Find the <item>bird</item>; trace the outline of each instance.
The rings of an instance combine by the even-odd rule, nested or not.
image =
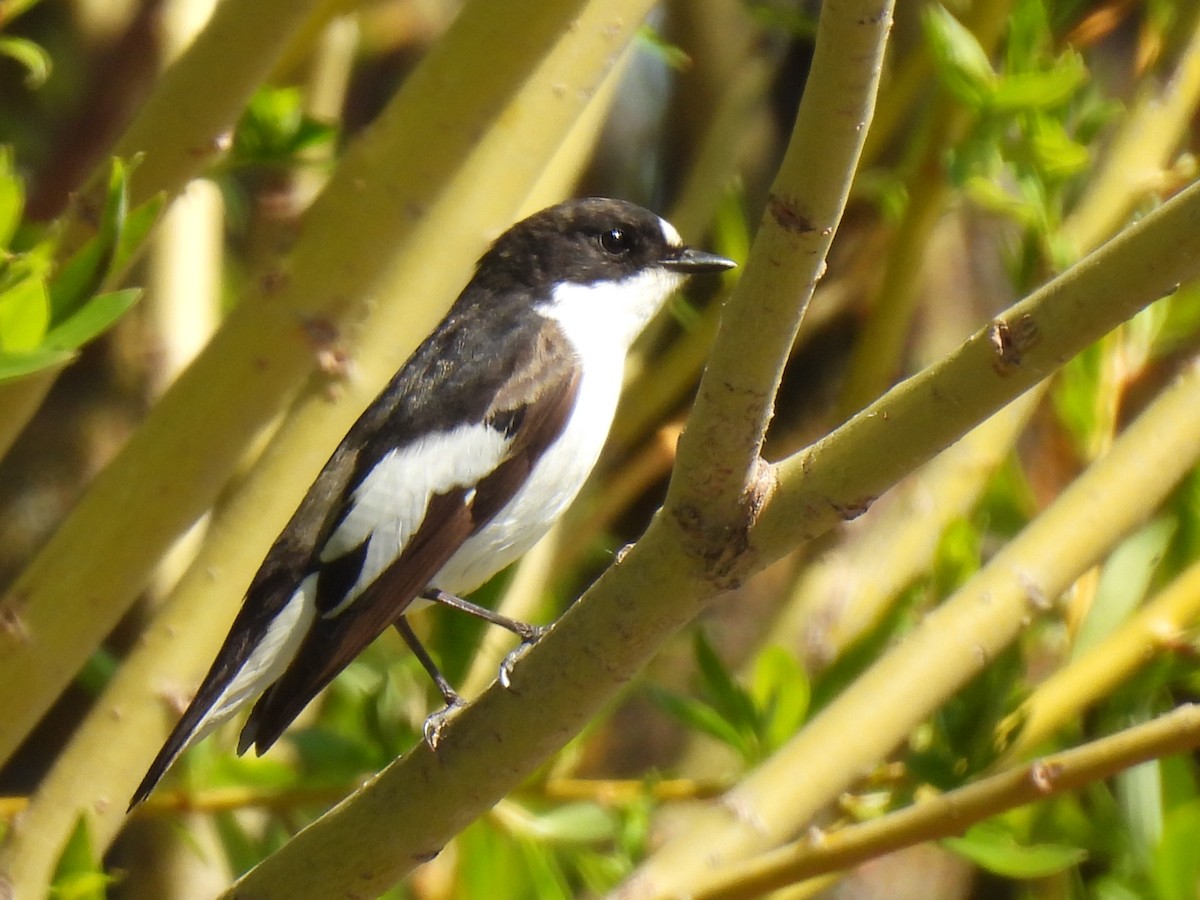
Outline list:
[[[514,224],[490,245],[452,307],[350,428],[267,553],[206,676],[132,796],[130,811],[147,797],[182,752],[252,702],[236,750],[265,752],[324,687],[380,633],[394,626],[433,678],[447,705],[426,721],[425,740],[435,748],[442,726],[461,701],[410,629],[405,614],[432,601],[474,614],[517,633],[523,644],[502,666],[500,681],[506,685],[512,662],[548,629],[504,618],[463,598],[534,546],[573,501],[597,462],[613,420],[630,345],[688,276],[732,268],[734,261],[687,246],[671,223],[627,200],[593,197],[558,203]]]

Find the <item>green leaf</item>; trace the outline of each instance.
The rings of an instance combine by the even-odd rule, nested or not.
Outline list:
[[[1160,842],[1163,826],[1163,809],[1160,764],[1158,760],[1152,760],[1123,770],[1117,775],[1115,781],[1116,793],[1122,816],[1122,830],[1127,835],[1135,859],[1142,870],[1147,872],[1151,867],[1153,852]]]
[[[950,93],[969,107],[980,108],[990,100],[997,82],[997,76],[986,53],[973,34],[953,17],[942,5],[934,3],[923,10],[922,23],[939,79]]]
[[[811,697],[811,686],[806,672],[794,655],[782,646],[774,645],[766,647],[756,658],[750,690],[751,696],[763,722],[761,734],[767,753],[781,746],[797,732],[805,720]]]
[[[1200,800],[1193,800],[1169,811],[1164,817],[1162,835],[1157,848],[1151,872],[1157,900],[1195,900],[1197,886],[1200,882],[1200,855],[1195,851],[1200,844]]]
[[[964,193],[975,203],[984,209],[1005,216],[1022,226],[1032,228],[1037,226],[1041,220],[1040,210],[1026,199],[1008,191],[994,179],[979,175],[970,175],[963,184]]]
[[[1070,658],[1075,659],[1093,647],[1109,634],[1138,607],[1146,595],[1156,572],[1178,527],[1178,521],[1174,516],[1168,515],[1158,518],[1125,539],[1110,556],[1103,566],[1095,598],[1077,634]]]
[[[69,351],[42,349],[32,353],[17,355],[0,354],[0,382],[15,380],[41,371],[63,366],[73,358],[75,354]]]
[[[1052,396],[1055,412],[1082,452],[1086,455],[1094,441],[1098,426],[1098,404],[1096,399],[1103,383],[1105,352],[1105,341],[1100,341],[1092,344],[1062,367],[1053,387]]]
[[[1088,70],[1078,54],[1067,54],[1062,59],[1061,63],[1048,71],[1030,71],[1018,72],[1002,77],[989,98],[989,107],[993,112],[1008,113],[1023,111],[1043,110],[1060,107],[1067,103],[1088,80]]]
[[[15,172],[11,149],[7,147],[0,147],[0,249],[9,247],[14,233],[20,224],[24,205],[24,184]]]
[[[664,38],[657,30],[648,25],[642,25],[636,35],[639,45],[660,59],[667,67],[676,71],[687,71],[692,67],[693,62],[689,54],[680,47]]]
[[[76,349],[105,331],[130,309],[140,296],[141,288],[128,288],[122,290],[100,294],[94,297],[75,313],[54,327],[46,334],[44,343],[47,347],[59,350],[72,350]]]
[[[298,153],[313,146],[332,141],[336,136],[336,129],[305,115],[303,109],[303,94],[295,87],[263,87],[252,97],[235,130],[231,159],[234,164],[245,165],[274,166],[295,164]]]
[[[1026,879],[1045,877],[1064,871],[1084,861],[1088,853],[1082,848],[1052,843],[1020,844],[1004,825],[993,820],[973,825],[962,838],[946,838],[942,842],[947,848],[990,872],[1004,877]]]
[[[119,158],[113,158],[109,181],[96,235],[90,240],[67,261],[51,282],[50,293],[53,322],[60,322],[77,310],[88,296],[99,290],[110,268],[127,215],[127,167]]]
[[[86,819],[80,815],[57,863],[49,895],[56,900],[104,900],[106,886],[112,883],[113,879],[104,873],[94,852]]]
[[[565,844],[594,844],[612,840],[617,831],[613,815],[594,803],[583,801],[563,804],[543,813],[537,813],[509,802],[507,808],[509,813],[502,818],[513,832],[539,840]]]
[[[109,271],[120,273],[124,271],[138,252],[161,215],[166,199],[165,193],[160,192],[130,211],[126,217],[118,238]]]
[[[1060,121],[1048,116],[1038,115],[1030,130],[1029,142],[1037,168],[1049,179],[1059,182],[1084,171],[1090,166],[1091,156],[1088,148],[1076,142],[1067,132]]]
[[[1136,329],[1143,335],[1142,342],[1148,359],[1161,359],[1170,356],[1191,344],[1200,332],[1200,283],[1192,282],[1182,286],[1170,295],[1148,306],[1130,321],[1127,326]]]
[[[15,60],[26,69],[25,84],[31,89],[38,89],[48,80],[52,67],[52,61],[48,53],[39,45],[27,39],[5,35],[0,38],[0,53]]]
[[[733,748],[744,758],[750,758],[750,749],[744,735],[734,726],[719,714],[712,706],[697,700],[656,688],[651,688],[651,697],[661,707],[688,727],[700,731]]]
[[[1051,51],[1055,37],[1048,18],[1044,0],[1016,0],[1008,18],[1008,35],[1005,45],[1005,68],[1015,73],[1032,69]]]
[[[747,692],[735,681],[718,656],[700,628],[694,631],[694,651],[705,692],[716,711],[744,734],[753,734],[757,732],[758,720],[757,712]]]
[[[44,282],[35,275],[30,275],[0,294],[0,353],[11,354],[23,354],[33,351],[41,345],[49,322],[49,302]]]

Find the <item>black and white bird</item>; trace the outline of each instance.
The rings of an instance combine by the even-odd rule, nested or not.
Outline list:
[[[625,201],[595,198],[564,202],[527,218],[504,233],[480,259],[472,279],[447,314],[354,424],[324,467],[255,575],[223,646],[193,699],[134,794],[130,808],[143,800],[182,751],[255,699],[237,749],[264,752],[323,687],[384,630],[394,625],[433,676],[450,707],[458,698],[433,665],[403,618],[416,602],[435,600],[481,616],[533,642],[544,629],[505,619],[460,599],[530,549],[572,502],[597,461],[614,416],[628,349],[641,330],[689,275],[731,268],[730,260],[684,246],[676,229],[653,213]],[[434,716],[425,734],[433,744],[441,721]]]

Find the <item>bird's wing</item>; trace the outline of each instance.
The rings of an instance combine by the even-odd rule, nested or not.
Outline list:
[[[132,797],[131,808],[146,797],[181,752],[279,679],[284,682],[260,701],[249,733],[258,732],[257,747],[264,750],[324,684],[404,610],[466,537],[508,502],[541,452],[561,433],[576,392],[578,375],[564,337],[553,328],[524,323],[500,330],[500,344],[480,346],[464,318],[450,315],[421,346],[348,432],[263,561],[214,663]],[[495,457],[474,460],[483,472],[494,466],[492,474],[473,486],[444,480],[452,444],[433,442],[420,459],[420,436],[436,432],[442,422],[481,423],[473,433],[484,457],[491,446]],[[376,555],[369,560],[372,533],[391,528],[395,534],[389,554],[387,540],[376,542]],[[436,491],[422,490],[432,465],[440,466],[444,484]],[[404,501],[389,502],[388,487],[401,488],[410,505],[404,513]],[[454,366],[450,361],[474,353],[476,366]],[[404,517],[420,526],[399,534]],[[364,567],[375,569],[360,583]],[[412,484],[396,481],[405,474]]]
[[[240,703],[229,697],[230,688],[236,685],[239,675],[251,683],[253,673],[246,671],[256,656],[271,658],[289,629],[279,627],[285,612],[292,606],[310,564],[312,553],[338,511],[338,501],[351,482],[359,453],[355,446],[344,440],[320,473],[287,526],[271,548],[252,581],[242,605],[219,652],[185,712],[174,727],[132,797],[130,809],[145,799],[181,752],[235,712]]]
[[[242,733],[238,752],[252,745],[262,754],[324,686],[400,615],[461,546],[513,498],[544,451],[561,435],[574,404],[580,377],[575,359],[555,325],[546,325],[497,393],[482,421],[444,434],[433,443],[386,453],[355,490],[353,504],[335,528],[320,555],[316,615],[284,674],[259,698]],[[432,492],[423,487],[418,516],[396,515],[393,501],[406,483],[428,485],[435,475],[439,484]],[[449,475],[438,471],[438,460],[458,460]]]

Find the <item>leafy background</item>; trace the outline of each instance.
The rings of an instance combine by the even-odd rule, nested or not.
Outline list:
[[[6,663],[1,874],[23,896],[211,897],[415,743],[433,699],[420,671],[389,634],[359,658],[266,759],[235,758],[227,734],[192,749],[153,799],[122,828],[123,797],[84,794],[117,770],[136,779],[220,637],[251,565],[347,422],[451,299],[484,242],[517,216],[572,192],[626,196],[669,214],[689,238],[742,261],[756,237],[813,56],[818,10],[813,4],[696,0],[629,14],[630,45],[611,75],[578,49],[579,84],[551,80],[538,105],[505,109],[541,143],[503,145],[465,112],[533,52],[527,22],[494,23],[477,45],[451,32],[485,3],[246,3],[209,23],[186,3],[79,3],[0,4],[0,135],[0,435],[10,447],[0,469],[0,583],[11,585],[0,613]],[[1184,282],[870,506],[870,511],[804,545],[711,603],[598,718],[388,897],[560,897],[602,894],[661,863],[660,847],[685,845],[714,796],[735,805],[751,773],[776,772],[772,789],[785,804],[808,773],[779,763],[805,724],[837,704],[945,601],[972,591],[989,564],[1030,537],[1047,553],[1073,559],[1097,523],[1069,510],[1035,533],[1080,483],[1095,492],[1123,472],[1078,481],[1194,361],[1200,325],[1198,287]],[[941,359],[979,327],[1192,181],[1191,132],[1200,90],[1200,3],[1024,0],[947,5],[899,0],[879,101],[832,253],[783,379],[764,456],[782,459],[845,421],[903,377]],[[1183,724],[1133,766],[1101,739],[1154,720],[1195,695],[1200,485],[1195,449],[1165,501],[1148,497],[1136,521],[1052,596],[1031,596],[1020,637],[981,662],[980,670],[791,837],[810,850],[873,826],[885,837],[859,869],[787,887],[784,896],[1192,898],[1200,887],[1200,789],[1194,756]],[[548,621],[577,597],[661,505],[678,435],[735,274],[715,288],[697,284],[641,344],[603,467],[569,518],[531,557],[480,593],[518,615]],[[1035,803],[1001,785],[985,820],[969,825],[947,812],[932,835],[891,814],[1022,768],[1024,761],[1093,741],[1101,763],[1078,786]],[[450,678],[472,695],[491,681],[504,647],[470,620],[440,611],[417,623]],[[402,156],[387,180],[370,179],[369,140],[393,131],[446,157]],[[278,449],[250,468],[272,432],[314,445],[294,467]],[[729,862],[723,896],[757,896],[764,888]],[[400,243],[445,273],[441,283],[389,255]],[[996,331],[1001,366],[1021,366],[1021,335]],[[341,214],[364,190],[376,194],[382,218]],[[45,584],[74,600],[34,619]],[[231,524],[261,508],[261,533],[245,541]],[[395,209],[407,180],[439,190]],[[549,96],[577,103],[552,126]],[[455,74],[440,109],[433,72]],[[383,328],[372,308],[407,302]],[[876,727],[871,706],[857,708],[863,733]],[[29,646],[59,667],[25,665]],[[139,684],[144,702],[134,711],[124,683]],[[226,605],[204,607],[199,581]],[[877,711],[914,698],[876,696]]]

